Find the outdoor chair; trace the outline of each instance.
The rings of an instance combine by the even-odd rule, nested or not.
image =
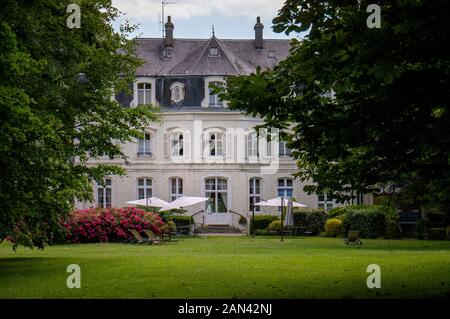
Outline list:
[[[129,230],[130,232],[133,236],[131,239],[126,241],[126,243],[137,243],[139,244],[148,243],[148,240],[141,236],[138,231],[134,230]]]
[[[362,242],[359,236],[359,231],[350,230],[346,238],[344,238],[345,243],[348,245],[351,243],[353,243],[357,245],[362,245]]]
[[[151,244],[161,244],[161,240],[150,230],[144,230],[144,232],[147,236],[147,241]]]

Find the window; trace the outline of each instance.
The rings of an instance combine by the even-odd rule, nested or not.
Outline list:
[[[105,179],[103,185],[98,183],[97,188],[97,205],[104,208],[111,207],[112,199],[112,183],[111,179]]]
[[[258,212],[260,211],[260,206],[254,206],[254,204],[261,201],[261,179],[259,178],[251,178],[249,181],[249,210],[253,212],[253,207],[255,207],[255,211]]]
[[[212,94],[212,90],[213,90],[210,86],[209,88],[209,106],[212,107],[223,107],[223,103],[220,99],[218,95],[219,94]],[[224,86],[223,82],[219,82],[217,81],[215,82],[210,82],[209,85],[218,86],[218,87],[222,87]]]
[[[318,207],[319,209],[323,209],[327,211],[333,208],[334,204],[334,202],[332,198],[332,194],[330,193],[324,193],[318,195]]]
[[[276,58],[276,51],[271,50],[267,52],[267,58]]]
[[[150,104],[151,102],[151,84],[149,83],[138,83],[138,105]]]
[[[144,139],[140,139],[138,143],[138,156],[148,155],[152,155],[151,146],[151,139],[152,137],[150,133],[144,133]]]
[[[171,152],[173,157],[182,156],[183,156],[183,146],[184,148],[183,133],[181,132],[173,132],[171,138]]]
[[[171,201],[173,201],[182,196],[183,196],[183,180],[180,178],[171,178],[170,181],[170,195]]]
[[[227,185],[227,180],[222,178],[209,178],[205,180],[205,195],[209,198],[207,202],[207,213],[224,213],[228,212],[227,205],[227,199],[228,194]]]
[[[291,149],[287,147],[287,146],[285,141],[280,141],[279,144],[279,156],[287,157],[291,155]]]
[[[247,135],[247,156],[250,157],[257,157],[259,153],[258,142],[258,137],[256,133],[257,132],[253,132]]]
[[[281,197],[289,198],[293,196],[293,180],[290,178],[280,178],[282,179],[278,179],[278,196]]]
[[[209,56],[212,57],[218,57],[219,55],[219,51],[217,47],[210,47],[209,50]]]
[[[138,179],[138,184],[137,188],[138,194],[138,199],[144,199],[152,197],[152,179],[148,178],[141,178],[143,179]]]
[[[223,154],[223,134],[220,132],[210,132],[209,135],[209,155],[212,156],[222,156]]]

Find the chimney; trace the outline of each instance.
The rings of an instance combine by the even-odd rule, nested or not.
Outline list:
[[[262,50],[263,48],[263,31],[264,25],[261,23],[260,18],[258,15],[257,20],[257,21],[254,27],[255,33],[255,46],[257,50]]]
[[[167,21],[165,24],[165,34],[164,43],[165,47],[173,47],[173,35],[174,25],[171,21],[171,16],[169,16],[167,17]]]

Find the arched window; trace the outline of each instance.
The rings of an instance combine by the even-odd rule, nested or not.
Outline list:
[[[111,179],[108,178],[103,181],[103,183],[97,183],[97,205],[104,208],[111,207],[112,203],[112,183]]]
[[[289,157],[291,154],[291,149],[287,147],[286,142],[284,141],[279,141],[279,156],[285,157]]]
[[[138,179],[137,187],[138,199],[144,199],[152,197],[152,179],[148,178],[142,178]]]
[[[208,133],[209,155],[210,156],[223,156],[223,142],[224,144],[223,137],[223,133],[219,131],[212,131]]]
[[[260,206],[254,206],[255,202],[256,203],[261,201],[261,179],[259,178],[250,178],[249,183],[249,210],[253,212],[253,206],[255,209],[255,211],[259,212],[260,210]]]
[[[182,178],[171,178],[170,181],[170,195],[171,201],[173,201],[182,196],[183,196],[183,182]]]
[[[174,82],[170,87],[171,95],[171,102],[174,103],[178,103],[184,100],[185,90],[185,85],[182,83],[178,82]]]
[[[207,205],[207,213],[224,213],[228,212],[227,203],[228,205],[228,194],[227,179],[221,178],[206,178],[205,181],[205,196],[209,198]]]
[[[171,138],[171,152],[172,156],[183,156],[184,152],[184,136],[182,132],[176,131],[172,133]]]
[[[259,154],[258,137],[256,132],[251,132],[253,133],[249,133],[246,138],[247,156],[250,157],[257,157]]]

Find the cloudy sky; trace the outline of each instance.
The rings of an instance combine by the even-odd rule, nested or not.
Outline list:
[[[169,4],[165,5],[165,16],[170,15],[175,26],[174,37],[209,38],[212,33],[212,25],[214,25],[216,36],[220,38],[254,38],[254,32],[253,27],[256,21],[256,16],[261,16],[262,22],[265,26],[264,31],[264,38],[286,38],[295,37],[292,33],[290,37],[272,32],[271,27],[273,18],[277,15],[277,11],[281,8],[284,0],[167,0]],[[148,37],[161,37],[161,27],[159,23],[161,19],[161,0],[112,0],[114,6],[124,13],[126,18],[133,24],[140,24],[139,31],[135,36]]]

